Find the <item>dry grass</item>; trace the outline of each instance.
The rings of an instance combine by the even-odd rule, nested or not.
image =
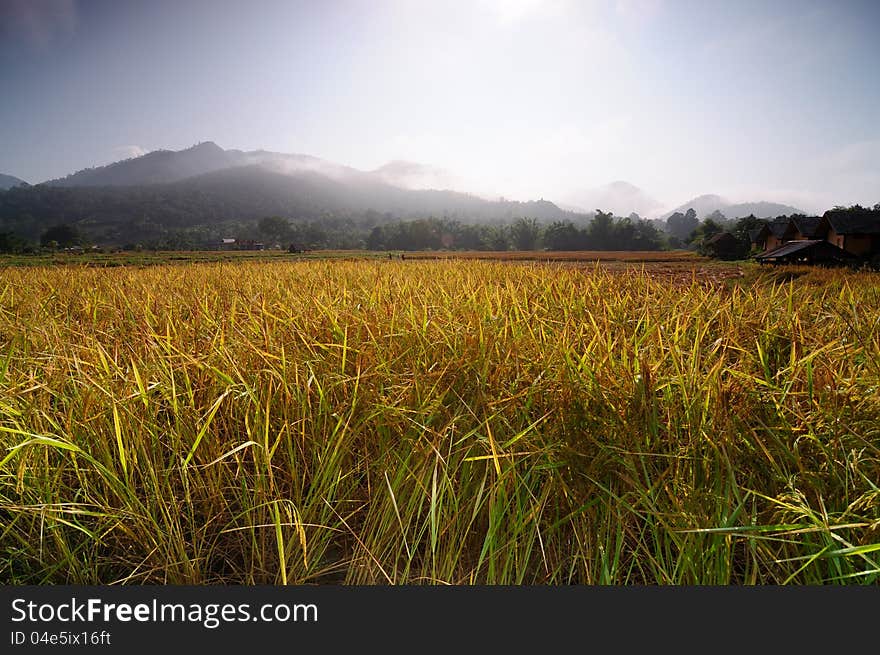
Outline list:
[[[63,268],[6,269],[0,284],[0,577],[5,583],[539,583],[681,584],[876,583],[880,574],[880,300],[876,275],[823,271],[761,271],[715,279],[654,274],[642,269],[460,261],[377,261],[213,264],[103,270]]]
[[[688,262],[693,263],[710,261],[692,251],[682,250],[673,251],[420,251],[404,253],[404,259],[433,259],[515,261],[564,262]]]

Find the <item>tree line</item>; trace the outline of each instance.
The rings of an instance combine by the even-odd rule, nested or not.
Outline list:
[[[471,225],[453,221],[434,219],[399,221],[374,227],[367,238],[366,247],[372,250],[410,250],[443,249],[502,251],[507,250],[531,250],[542,249],[560,251],[583,250],[660,250],[668,245],[662,232],[650,221],[642,219],[620,218],[599,210],[592,220],[579,225],[567,220],[542,223],[534,218],[521,217],[511,222]]]
[[[182,250],[215,249],[225,238],[293,250],[354,249],[411,251],[418,250],[474,250],[495,251],[544,249],[558,251],[597,250],[645,251],[687,247],[713,257],[715,253],[707,245],[713,235],[728,231],[739,244],[724,256],[740,259],[749,256],[751,247],[749,232],[765,222],[753,216],[728,220],[719,210],[699,220],[694,209],[672,214],[667,220],[645,220],[635,213],[623,218],[598,209],[591,214],[566,213],[563,219],[532,214],[490,218],[455,213],[439,216],[401,215],[369,209],[326,209],[298,195],[297,205],[278,212],[271,211],[273,204],[263,197],[266,213],[254,213],[257,202],[243,202],[239,193],[208,194],[195,187],[170,185],[121,189],[111,188],[58,188],[41,186],[0,191],[0,252],[23,252],[94,246],[126,249]],[[829,212],[879,212],[858,206],[836,207]],[[519,205],[524,210],[542,203]]]

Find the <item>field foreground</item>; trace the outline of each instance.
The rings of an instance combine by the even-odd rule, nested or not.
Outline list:
[[[707,267],[667,276],[665,268],[522,263],[376,260],[220,263],[103,269],[65,267],[5,269],[0,285],[0,580],[8,584],[214,583],[691,584],[876,583],[880,577],[880,298],[876,274],[801,270],[753,272]]]

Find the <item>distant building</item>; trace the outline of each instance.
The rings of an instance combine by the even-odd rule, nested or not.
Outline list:
[[[222,238],[219,246],[221,250],[265,250],[265,244],[254,240],[241,240],[234,238]]]
[[[855,256],[826,241],[818,239],[803,239],[801,240],[793,240],[771,251],[763,253],[756,258],[760,263],[815,264],[844,264],[852,262],[856,259]]]
[[[784,236],[789,224],[789,219],[786,217],[779,217],[765,223],[765,225],[752,235],[753,242],[759,250],[766,252],[781,246],[784,242]]]
[[[816,239],[821,221],[820,217],[811,217],[796,215],[791,217],[786,225],[782,235],[782,242]]]
[[[880,210],[857,207],[852,208],[829,210],[821,217],[794,216],[785,220],[777,219],[750,233],[753,243],[761,252],[755,256],[760,263],[854,263],[860,261],[877,261],[880,256]]]
[[[858,257],[868,257],[880,254],[880,212],[873,210],[831,210],[823,216],[818,230],[825,240]]]

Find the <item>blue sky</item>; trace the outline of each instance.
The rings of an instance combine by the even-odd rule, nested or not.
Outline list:
[[[880,203],[880,2],[604,0],[529,0],[296,2],[291,0],[211,1],[0,0],[0,171],[34,183],[158,148],[181,149],[209,139],[224,147],[307,153],[367,170],[401,158],[449,170],[462,186],[479,193],[564,201],[578,191],[617,180],[629,180],[670,207],[701,193],[718,193],[734,200],[777,200],[818,211],[835,204]]]

